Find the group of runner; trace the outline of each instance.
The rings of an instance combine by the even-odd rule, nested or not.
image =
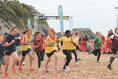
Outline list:
[[[64,66],[63,69],[66,72],[70,71],[69,64],[72,58],[71,51],[74,54],[75,58],[75,64],[78,64],[78,60],[77,53],[79,49],[78,46],[79,32],[75,32],[72,36],[70,30],[68,30],[65,32],[65,36],[62,37],[58,39],[55,33],[54,29],[50,28],[48,30],[48,34],[46,38],[45,34],[43,37],[42,34],[40,32],[36,32],[33,37],[32,32],[32,30],[27,28],[27,29],[20,34],[18,28],[16,27],[12,27],[9,34],[5,33],[4,36],[0,35],[0,74],[1,72],[1,64],[5,65],[5,77],[9,77],[8,73],[8,69],[10,60],[10,56],[12,56],[13,60],[13,62],[12,69],[15,74],[17,72],[16,67],[16,65],[20,67],[19,68],[20,71],[23,70],[22,65],[25,59],[26,55],[30,56],[29,57],[30,69],[28,70],[33,71],[34,71],[34,69],[32,65],[33,59],[33,52],[35,52],[38,58],[38,70],[41,70],[41,61],[45,60],[44,59],[44,55],[46,54],[48,58],[45,65],[45,69],[48,73],[48,65],[51,60],[52,55],[56,56],[55,57],[55,66],[54,68],[56,71],[59,70],[58,65],[58,55],[57,51],[59,50],[63,50],[63,52],[66,57],[66,61]],[[61,46],[60,44],[61,42]]]
[[[54,29],[50,28],[48,30],[48,34],[46,38],[45,34],[43,37],[42,34],[40,32],[36,32],[33,37],[32,32],[32,30],[31,29],[27,29],[20,34],[17,27],[12,27],[9,34],[5,33],[4,38],[1,34],[0,37],[0,74],[1,72],[1,64],[5,65],[5,77],[9,78],[8,71],[10,56],[12,56],[13,60],[13,62],[12,69],[15,74],[17,72],[16,67],[17,64],[19,66],[19,70],[21,71],[23,70],[22,65],[25,59],[26,55],[30,56],[29,57],[30,69],[28,70],[33,71],[34,71],[34,69],[32,65],[33,61],[33,53],[31,52],[35,52],[38,58],[38,70],[42,70],[41,67],[41,62],[45,60],[44,59],[45,54],[46,54],[48,58],[46,62],[45,67],[46,72],[50,71],[49,70],[48,65],[50,63],[52,55],[54,55],[55,59],[55,65],[54,69],[57,71],[59,70],[58,65],[58,51],[62,50],[64,55],[65,55],[65,63],[63,67],[63,69],[65,72],[69,72],[70,70],[70,69],[69,65],[72,58],[72,53],[74,54],[75,58],[75,64],[79,64],[78,61],[79,43],[79,33],[80,32],[76,31],[72,34],[73,33],[69,30],[66,30],[64,36],[63,36],[59,38],[56,35]],[[113,55],[114,56],[110,57],[110,63],[107,67],[110,69],[112,69],[111,65],[113,61],[116,57],[118,57],[117,53],[118,49],[118,28],[115,28],[115,33],[108,37],[108,40],[112,40],[112,47]],[[97,36],[94,41],[94,46],[95,50],[91,52],[96,56],[98,56],[97,59],[97,63],[100,63],[100,55],[101,57],[100,47],[102,43],[101,40],[101,34],[100,32],[96,32],[96,36]],[[20,59],[20,55],[22,55],[22,56]]]
[[[94,41],[94,51],[90,51],[89,54],[93,53],[93,55],[97,56],[97,63],[100,63],[101,51],[101,46],[106,46],[106,45],[108,42],[109,41],[113,42],[111,44],[110,50],[111,48],[113,56],[110,57],[110,60],[108,65],[107,66],[108,69],[112,70],[112,66],[111,66],[114,60],[114,59],[118,57],[118,28],[117,26],[114,30],[114,34],[111,29],[108,33],[108,35],[106,40],[102,38],[102,34],[100,32],[96,32],[96,36],[97,36]]]

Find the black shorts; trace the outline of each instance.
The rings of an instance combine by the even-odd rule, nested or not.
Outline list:
[[[5,55],[10,55],[17,50],[5,50]]]
[[[29,49],[26,51],[22,51],[22,56],[26,56],[26,54],[30,53],[32,50],[33,49]]]
[[[56,52],[58,51],[55,50],[50,53],[46,53],[46,54],[49,58],[51,56]]]
[[[117,52],[118,50],[114,48],[111,48],[113,52],[113,54],[117,54]]]

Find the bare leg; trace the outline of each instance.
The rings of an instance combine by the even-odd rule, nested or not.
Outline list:
[[[30,61],[30,68],[32,68],[32,66],[33,56],[31,52],[29,53],[28,54]]]
[[[46,63],[46,67],[48,65],[51,60],[51,57],[48,57],[48,59]]]
[[[12,67],[12,68],[15,67],[18,60],[18,56],[17,52],[13,52],[11,55],[14,59],[14,61]]]
[[[58,58],[57,53],[54,53],[55,59],[55,67],[57,67],[57,66],[58,60],[57,62]]]
[[[6,60],[5,69],[5,73],[7,73],[9,65],[9,61],[10,57],[11,56],[5,55],[5,62]]]
[[[19,65],[21,66],[23,61],[25,60],[25,56],[22,56],[21,60]]]
[[[19,63],[20,59],[19,61],[20,57],[20,52],[17,52],[18,56],[19,60],[18,58],[17,66],[19,66]]]

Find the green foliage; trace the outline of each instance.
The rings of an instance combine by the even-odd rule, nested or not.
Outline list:
[[[7,2],[9,3],[1,2],[0,3],[0,18],[1,18],[5,20],[7,22],[11,21],[13,23],[20,29],[22,29],[26,28],[27,24],[27,23],[28,18],[32,18],[31,19],[32,24],[34,20],[32,13],[31,12],[32,10],[37,12],[40,13],[31,6],[24,4],[18,3],[20,2],[12,1]],[[46,24],[48,23],[44,20],[40,20],[42,21],[38,21],[38,23],[42,24]]]

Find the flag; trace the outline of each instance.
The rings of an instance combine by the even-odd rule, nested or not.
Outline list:
[[[60,21],[60,27],[61,33],[63,36],[64,29],[63,16],[63,8],[61,4],[58,8],[58,13]]]
[[[28,27],[30,30],[31,26],[31,20],[32,19],[28,18]]]

